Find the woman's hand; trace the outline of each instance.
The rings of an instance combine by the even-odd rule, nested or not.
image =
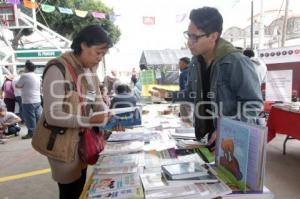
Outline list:
[[[105,113],[101,114],[97,114],[91,117],[90,116],[89,122],[92,124],[100,124],[104,122],[106,122],[110,120],[112,116],[110,113]]]
[[[116,131],[122,132],[125,131],[125,128],[123,127],[122,126],[120,123],[116,123],[118,124],[111,130]]]

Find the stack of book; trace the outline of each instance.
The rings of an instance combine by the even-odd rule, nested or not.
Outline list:
[[[184,199],[189,198],[206,199],[213,198],[225,195],[231,193],[231,189],[228,186],[221,182],[211,183],[188,183],[175,185],[171,185],[167,183],[161,174],[157,173],[149,173],[145,174],[141,174],[140,177],[143,185],[145,198],[148,199],[158,199],[169,198]]]

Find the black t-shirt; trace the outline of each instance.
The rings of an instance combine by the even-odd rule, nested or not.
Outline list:
[[[204,104],[199,106],[199,110],[204,108],[204,116],[207,117],[212,116],[206,111],[211,111],[212,109],[210,104],[209,104],[211,100],[210,100],[209,96],[210,88],[210,78],[211,66],[207,66],[207,65],[205,61],[202,57],[199,57],[200,69],[201,73],[202,85],[202,92],[201,94],[203,97]],[[210,138],[213,131],[215,130],[212,117],[208,118],[198,118],[196,114],[195,121],[195,127],[196,135],[197,139],[202,138],[208,133],[208,139]]]

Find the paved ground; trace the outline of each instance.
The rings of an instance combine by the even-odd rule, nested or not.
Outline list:
[[[49,166],[46,158],[33,150],[31,146],[31,140],[23,140],[19,137],[11,139],[6,145],[0,145],[0,199],[53,199],[58,198],[58,189],[56,183],[51,178],[49,171]],[[285,136],[277,136],[268,146],[266,173],[266,184],[275,195],[276,199],[295,199],[299,198],[300,192],[300,177],[299,173],[300,157],[300,142],[297,140],[288,141],[287,155],[282,155],[282,144]],[[24,134],[26,128],[24,126],[21,134]]]

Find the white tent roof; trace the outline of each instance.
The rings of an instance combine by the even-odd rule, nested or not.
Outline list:
[[[179,61],[180,58],[185,57],[190,57],[192,56],[189,50],[187,49],[182,50],[180,49],[168,49],[164,50],[147,50],[143,51],[142,55],[140,59],[140,66],[141,64],[148,65],[177,65]]]

